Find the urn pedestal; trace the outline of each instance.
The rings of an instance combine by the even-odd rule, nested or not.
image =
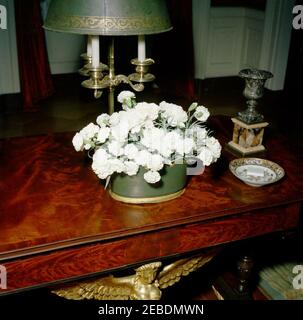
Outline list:
[[[268,122],[262,122],[258,123],[248,124],[236,118],[232,118],[234,125],[232,142],[231,140],[228,144],[228,148],[243,156],[250,155],[261,152],[265,150],[265,148],[262,144],[264,132],[264,128],[268,126]]]
[[[264,116],[257,111],[256,107],[258,103],[257,100],[263,96],[265,81],[274,76],[269,72],[264,70],[250,69],[244,69],[239,72],[239,76],[245,80],[245,87],[243,93],[244,96],[247,100],[247,109],[238,113],[238,117],[230,119],[234,122],[233,139],[227,144],[228,150],[230,148],[243,156],[261,152],[265,150],[265,148],[262,143],[264,132],[264,128],[268,126],[268,123],[264,121]]]

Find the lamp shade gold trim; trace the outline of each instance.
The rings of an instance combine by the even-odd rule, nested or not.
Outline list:
[[[45,29],[53,31],[81,34],[102,35],[128,35],[151,34],[165,32],[171,30],[172,28],[167,10],[166,5],[164,0],[112,0],[108,1],[102,0],[52,0],[48,12],[44,27]]]
[[[169,20],[165,20],[161,17],[155,17],[151,18],[145,17],[113,17],[115,18],[108,17],[88,16],[84,17],[78,16],[58,16],[51,15],[44,27],[44,28],[53,31],[83,34],[117,35],[128,35],[135,34],[133,35],[154,33],[170,31],[173,27],[168,27],[170,24]]]

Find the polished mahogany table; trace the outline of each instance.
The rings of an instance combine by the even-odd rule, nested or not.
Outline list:
[[[0,142],[0,264],[7,268],[7,290],[0,290],[0,294],[43,286],[48,286],[68,280],[74,280],[148,262],[193,252],[198,250],[270,233],[297,228],[303,196],[303,177],[302,158],[292,152],[282,137],[273,136],[264,142],[268,150],[266,157],[282,166],[286,172],[285,178],[277,183],[259,188],[254,188],[246,185],[232,175],[228,168],[228,162],[235,157],[224,151],[219,162],[206,169],[203,175],[192,177],[183,195],[174,200],[158,204],[130,205],[113,200],[104,189],[102,185],[90,168],[90,163],[83,153],[75,153],[71,141],[74,133],[60,133],[56,134],[6,139]],[[217,117],[211,120],[216,135],[224,145],[230,139],[232,132],[232,124],[229,118]]]

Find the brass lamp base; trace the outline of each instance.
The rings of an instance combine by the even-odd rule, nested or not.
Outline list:
[[[232,118],[233,124],[234,122],[233,139],[227,145],[227,149],[232,151],[243,156],[250,155],[266,151],[265,148],[262,144],[264,132],[264,128],[270,125],[266,122],[262,122],[258,123],[248,124],[236,118]]]

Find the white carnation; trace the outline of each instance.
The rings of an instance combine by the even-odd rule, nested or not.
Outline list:
[[[170,131],[172,132],[167,133],[164,138],[164,144],[170,149],[175,151],[179,143],[180,143],[181,137],[179,133],[175,131]]]
[[[104,143],[107,139],[109,136],[110,132],[110,128],[106,127],[102,127],[99,131],[97,137],[97,141],[101,143]]]
[[[184,111],[182,107],[171,103],[168,103],[164,101],[162,101],[159,106],[160,106],[160,110],[162,110],[162,117],[167,120],[167,122],[170,126],[184,128],[185,126],[184,122],[185,123],[188,119],[187,113]]]
[[[111,154],[115,156],[119,156],[123,154],[123,149],[121,145],[118,141],[112,141],[112,142],[108,144],[108,149]]]
[[[194,127],[190,129],[186,132],[186,136],[189,137],[193,138],[195,143],[195,147],[198,151],[200,148],[200,147],[205,146],[206,140],[208,137],[208,133],[206,129],[199,126],[194,126]]]
[[[101,164],[107,161],[109,157],[109,154],[104,149],[100,148],[101,149],[96,150],[93,156],[93,162],[100,164]]]
[[[99,178],[100,179],[105,179],[109,176],[113,174],[113,171],[112,173],[111,168],[109,162],[108,162],[101,164],[97,164],[93,162],[92,164],[92,168],[95,173]]]
[[[210,114],[207,108],[203,106],[198,106],[195,111],[194,115],[198,121],[205,122],[208,118]]]
[[[102,114],[98,116],[96,120],[96,122],[100,127],[104,127],[105,126],[109,123],[110,117],[108,114]]]
[[[204,166],[208,166],[212,163],[213,159],[212,153],[209,148],[205,147],[202,147],[200,150],[200,152],[197,157],[202,161]]]
[[[113,139],[121,143],[121,144],[125,142],[126,142],[127,138],[128,140],[129,128],[128,124],[125,120],[118,125],[112,127],[111,130],[111,134],[113,138]]]
[[[155,127],[154,124],[155,123],[151,120],[146,120],[144,124],[145,129],[151,129]]]
[[[136,163],[141,166],[146,166],[148,162],[152,155],[151,153],[145,150],[140,150],[142,151],[139,151],[137,156],[135,160]]]
[[[115,158],[114,159],[110,159],[109,163],[111,171],[114,172],[120,173],[124,171],[125,169],[124,163],[119,159]]]
[[[114,112],[110,117],[109,122],[111,126],[115,126],[119,124],[120,120],[120,116],[121,116],[120,112],[118,113],[119,112]]]
[[[136,158],[138,154],[138,149],[135,145],[135,144],[131,143],[133,144],[127,144],[124,149],[124,153],[128,159],[132,160]]]
[[[148,159],[147,164],[147,168],[151,170],[152,171],[158,171],[162,169],[164,164],[163,158],[159,155],[158,154],[154,154]]]
[[[149,120],[154,120],[158,118],[158,114],[160,109],[159,106],[154,103],[150,103],[142,102],[140,103],[138,103],[135,108],[136,111],[139,112],[140,116],[144,121]]]
[[[80,131],[80,133],[82,136],[84,140],[88,140],[93,138],[98,132],[100,127],[92,123],[90,123]]]
[[[168,161],[168,158],[171,158],[172,154],[177,150],[177,146],[180,145],[182,139],[179,133],[175,130],[166,134],[160,142],[161,142],[159,152],[165,159],[165,164],[170,163],[172,162]]]
[[[129,91],[121,91],[117,98],[118,102],[120,102],[122,104],[122,108],[125,110],[132,107],[133,103],[132,104],[132,99],[135,99],[135,94],[133,92]]]
[[[122,123],[127,124],[129,131],[131,131],[131,133],[138,133],[141,129],[141,128],[144,123],[144,122],[141,118],[141,116],[139,112],[135,109],[130,109],[122,114],[121,113],[120,122],[120,126],[121,124]]]
[[[124,103],[124,101],[129,99],[130,98],[135,98],[135,94],[133,92],[125,90],[125,91],[120,92],[118,96],[117,97],[118,102],[120,103]]]
[[[195,145],[193,139],[189,138],[184,138],[186,139],[180,139],[179,142],[176,147],[176,152],[181,155],[187,154],[185,155],[187,155],[193,152]]]
[[[165,130],[161,128],[155,128],[155,127],[151,129],[145,129],[143,132],[143,136],[141,140],[141,143],[148,149],[152,151],[157,150],[157,151],[161,150],[161,145],[166,134]]]
[[[121,92],[120,92],[117,98],[118,102],[123,103],[123,101],[129,98],[135,98],[135,94],[134,93],[130,91],[125,90]]]
[[[156,171],[148,171],[144,174],[144,178],[146,182],[153,184],[159,182],[161,178],[160,174]]]
[[[202,128],[198,126],[196,127],[195,128],[195,133],[197,141],[202,141],[203,139],[203,141],[208,137],[208,133],[206,129],[204,128]]]
[[[93,170],[100,179],[105,179],[113,173],[112,169],[111,171],[111,166],[108,160],[108,155],[106,151],[102,149],[98,149],[95,153],[93,157],[92,168]]]
[[[161,142],[161,146],[159,152],[163,157],[167,159],[168,158],[170,158],[174,151],[172,150],[167,142],[167,141],[164,140],[162,144]]]
[[[127,175],[131,176],[136,175],[139,169],[139,166],[133,161],[125,161],[124,164],[124,171]]]
[[[107,163],[102,166],[101,166],[96,169],[93,168],[95,167],[92,167],[95,173],[99,178],[100,179],[106,179],[111,176],[114,172],[111,170],[111,166],[110,163]]]
[[[73,145],[76,151],[83,151],[84,145],[84,143],[82,135],[80,133],[76,133],[72,140]]]
[[[222,149],[220,144],[218,140],[213,137],[211,137],[206,139],[206,145],[210,150],[212,152],[213,156],[215,159],[219,158],[221,153],[221,149]]]

